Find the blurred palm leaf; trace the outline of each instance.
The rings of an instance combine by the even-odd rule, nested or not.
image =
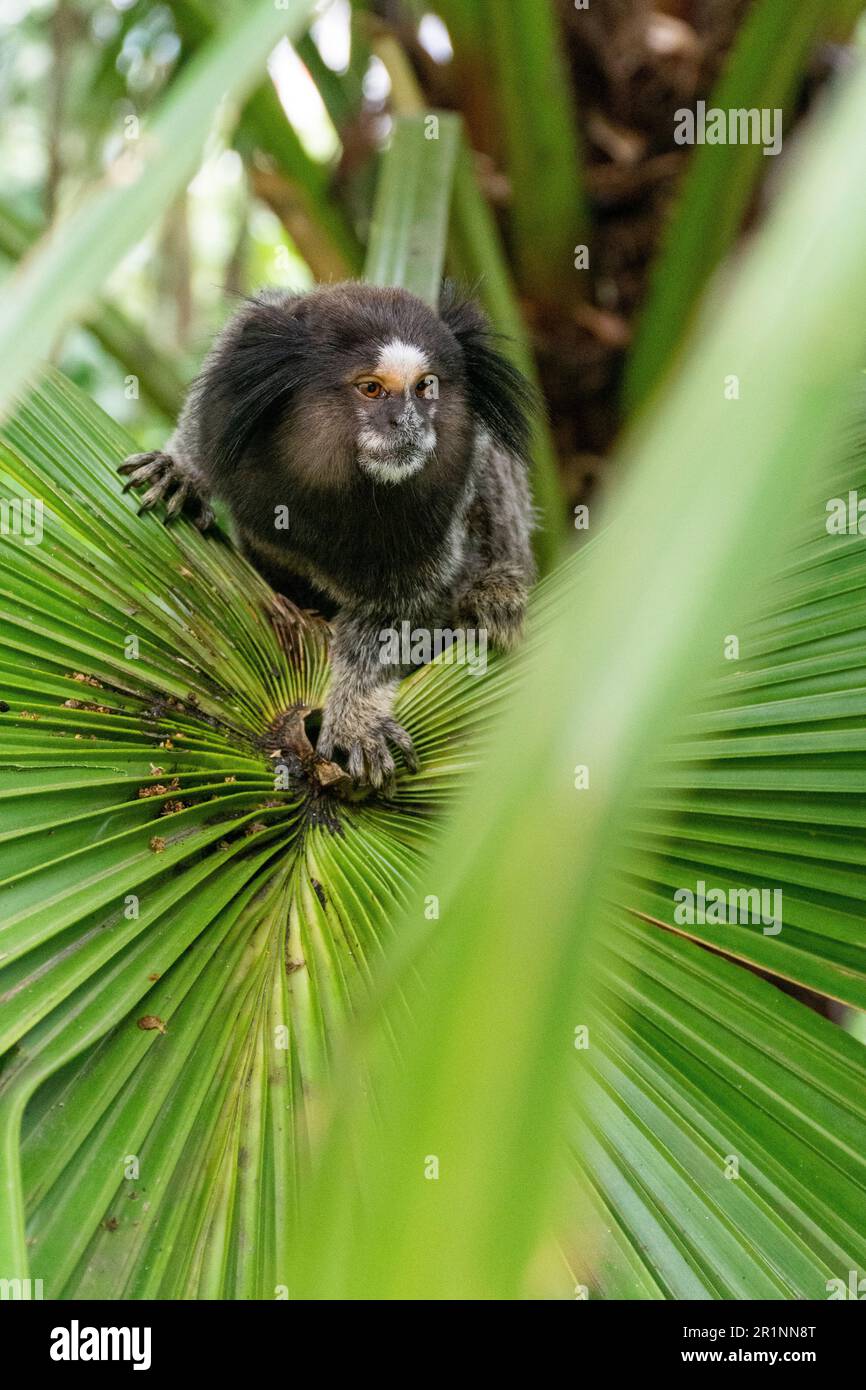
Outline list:
[[[281,7],[262,0],[231,18],[183,71],[153,116],[143,126],[140,140],[131,144],[108,171],[102,185],[44,238],[6,286],[0,320],[0,350],[8,364],[0,394],[0,410],[11,402],[36,365],[49,352],[58,330],[80,311],[124,253],[137,243],[156,211],[164,209],[187,182],[196,167],[217,106],[223,100],[240,100],[254,83],[269,52],[283,35],[299,35],[312,18],[315,0],[287,0]]]
[[[339,203],[327,195],[332,169],[311,158],[284,112],[273,84],[268,80],[252,92],[240,114],[235,138],[237,146],[247,154],[263,152],[265,161],[248,159],[248,169],[256,193],[272,206],[289,231],[318,280],[344,279],[361,271],[361,249],[356,236]],[[172,13],[183,37],[196,52],[218,27],[212,7],[199,0],[177,0]],[[316,49],[308,37],[306,55]]]
[[[506,165],[512,187],[511,228],[521,289],[551,304],[579,298],[579,274],[574,269],[575,248],[587,234],[587,212],[580,178],[582,163],[574,98],[564,59],[563,41],[553,0],[513,0],[505,7],[492,0],[481,0],[480,13],[485,39],[491,46],[494,87],[505,144]]]
[[[653,270],[649,296],[641,318],[638,336],[628,360],[625,385],[626,402],[632,411],[640,406],[669,370],[695,316],[702,291],[711,275],[736,242],[746,213],[767,163],[761,143],[748,142],[699,146],[690,164],[675,216]],[[784,0],[758,0],[746,18],[719,82],[705,105],[723,110],[782,111],[786,136],[795,95],[813,55],[816,36],[837,25],[844,33],[862,9],[864,0],[808,0],[793,7]]]
[[[104,300],[95,304],[82,318],[82,324],[111,356],[137,378],[144,394],[170,421],[176,418],[184,399],[184,378],[178,363],[149,341],[143,329],[132,322],[116,304]],[[20,260],[36,241],[36,232],[33,226],[4,206],[0,206],[0,253],[14,262]]]
[[[431,138],[427,139],[428,118],[406,116],[397,122],[387,158],[383,162],[371,226],[365,278],[378,285],[399,284],[434,306],[438,305],[448,224],[451,191],[460,138],[460,121],[455,115],[442,114],[432,117]]]

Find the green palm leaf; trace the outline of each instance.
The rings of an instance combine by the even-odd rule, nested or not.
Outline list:
[[[602,961],[600,1039],[584,1104],[590,1136],[583,1162],[598,1213],[603,1249],[588,1263],[585,1251],[566,1249],[578,1278],[606,1297],[817,1299],[826,1297],[826,1283],[862,1266],[866,1251],[862,1213],[866,1188],[863,1142],[866,1120],[863,1046],[760,979],[618,912],[608,918],[611,945]]]
[[[22,1235],[14,1150],[23,1106],[47,1077],[54,1078],[27,1113],[22,1149],[25,1188],[32,1208],[33,1261],[57,1296],[65,1288],[180,1296],[232,1287],[242,1296],[274,1289],[280,1252],[243,1263],[235,1204],[251,1203],[270,1240],[286,1240],[283,1221],[307,1145],[304,1097],[327,1075],[333,1040],[386,945],[391,906],[402,901],[429,834],[424,818],[466,766],[466,751],[453,753],[453,731],[483,716],[470,705],[470,676],[443,685],[447,668],[429,670],[403,690],[400,715],[416,733],[426,768],[389,810],[361,805],[338,808],[318,827],[318,808],[296,792],[276,788],[268,729],[282,712],[299,704],[321,706],[327,678],[323,629],[277,609],[265,585],[223,539],[205,539],[185,522],[168,530],[152,517],[139,518],[111,474],[131,442],[69,383],[52,376],[30,397],[4,432],[0,460],[4,495],[42,497],[46,530],[42,545],[6,542],[0,563],[6,620],[2,639],[3,829],[1,1038],[7,1053],[0,1089],[8,1166],[6,1263],[20,1268]],[[185,1176],[192,1152],[222,1174],[229,1146],[258,1129],[255,1186],[225,1192],[203,1216]],[[225,1266],[153,1258],[153,1241],[165,1252],[165,1202],[181,1224],[185,1202],[207,1230],[220,1226]],[[125,1155],[139,1155],[140,1183],[123,1177]],[[268,1202],[260,1197],[263,1171],[270,1185]],[[152,1017],[166,1030],[136,1026]]]

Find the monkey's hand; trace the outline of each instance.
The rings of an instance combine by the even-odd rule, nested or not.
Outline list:
[[[506,567],[494,567],[478,575],[458,598],[458,618],[463,627],[486,631],[490,643],[496,647],[509,650],[518,644],[522,635],[528,592],[524,577],[517,570]]]
[[[330,761],[337,750],[346,755],[346,768],[356,784],[390,792],[394,786],[396,767],[390,744],[399,749],[410,772],[418,771],[418,761],[410,735],[393,717],[392,704],[396,684],[394,668],[382,661],[381,623],[344,611],[336,619],[331,650],[332,680],[317,746],[317,753]]]
[[[392,792],[395,784],[396,766],[389,743],[400,750],[410,771],[418,771],[418,761],[410,735],[390,713],[392,687],[382,687],[366,694],[339,687],[332,691],[325,712],[316,750],[319,755],[332,762],[335,750],[345,754],[347,771],[357,785],[369,785],[378,790]]]
[[[204,532],[214,523],[214,514],[210,504],[207,485],[203,477],[193,465],[160,451],[130,455],[117,469],[120,474],[128,476],[123,490],[146,488],[139,505],[139,515],[153,508],[160,500],[166,504],[164,521],[168,523],[182,512],[186,512],[197,527]]]

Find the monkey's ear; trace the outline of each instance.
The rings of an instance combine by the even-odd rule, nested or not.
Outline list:
[[[473,300],[460,296],[453,282],[445,281],[440,300],[440,317],[452,332],[462,351],[466,369],[469,404],[475,416],[481,420],[497,443],[520,458],[527,459],[532,415],[541,408],[538,393],[526,378],[496,346],[497,337],[485,315]]]
[[[305,383],[310,372],[305,297],[266,291],[248,301],[226,327],[205,364],[195,388],[203,427],[208,436],[214,474],[233,468],[250,442]]]

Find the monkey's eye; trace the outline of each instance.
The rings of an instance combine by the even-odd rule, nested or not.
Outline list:
[[[439,380],[437,376],[429,374],[420,379],[416,385],[415,389],[416,397],[428,399],[438,399],[439,391]]]
[[[380,382],[371,379],[362,381],[356,383],[356,387],[363,396],[368,399],[376,399],[383,395],[383,388]]]

